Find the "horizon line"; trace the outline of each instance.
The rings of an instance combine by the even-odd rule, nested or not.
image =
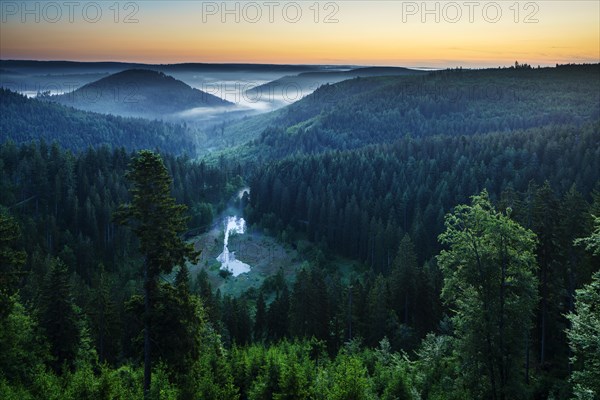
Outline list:
[[[414,66],[410,66],[406,64],[395,64],[391,65],[377,64],[325,63],[277,63],[255,62],[217,62],[195,61],[169,62],[159,62],[157,63],[149,62],[114,60],[98,60],[92,61],[88,60],[66,59],[48,59],[12,58],[6,59],[0,58],[0,62],[44,62],[92,64],[134,64],[152,66],[170,66],[195,64],[202,65],[245,65],[268,66],[324,66],[347,67],[351,68],[362,67],[383,67],[416,69],[437,70],[461,68],[468,69],[494,69],[514,66],[513,63],[495,66],[467,66],[456,64],[442,66],[430,66],[426,65]],[[588,65],[600,64],[600,59],[593,62],[579,62],[575,61],[566,63],[548,63],[544,65],[539,64],[539,68],[555,67],[559,65]],[[528,64],[533,68],[534,64]]]

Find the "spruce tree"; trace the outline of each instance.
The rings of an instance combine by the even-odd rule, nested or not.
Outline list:
[[[51,366],[56,372],[63,372],[63,366],[72,367],[78,351],[81,337],[80,326],[78,322],[79,316],[73,301],[67,268],[59,258],[51,261],[50,269],[43,286],[40,298],[39,323],[45,334],[50,346],[50,351],[52,359]]]
[[[256,308],[254,326],[254,340],[258,342],[262,342],[265,337],[267,320],[266,322],[266,305],[262,289],[259,293],[258,298],[256,302]]]
[[[140,250],[144,258],[143,266],[144,288],[144,394],[148,396],[151,383],[151,323],[153,307],[153,300],[158,289],[157,279],[160,274],[171,272],[174,266],[183,265],[186,260],[196,260],[197,254],[193,249],[192,245],[187,243],[179,236],[186,228],[187,220],[186,213],[186,206],[177,204],[175,200],[170,193],[172,182],[160,155],[147,150],[141,150],[132,161],[126,177],[132,184],[130,191],[132,202],[120,206],[115,216],[117,222],[129,226],[139,239]]]
[[[19,242],[21,235],[20,228],[16,221],[6,213],[0,210],[0,320],[9,314],[12,303],[11,297],[16,291],[16,285],[20,272],[20,268],[25,264],[26,254],[19,246]]]

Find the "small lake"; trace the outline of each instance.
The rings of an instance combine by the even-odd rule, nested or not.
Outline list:
[[[228,247],[230,235],[233,234],[244,234],[246,230],[246,223],[243,217],[229,216],[224,219],[224,239],[223,252],[216,258],[221,264],[221,269],[230,271],[234,277],[250,271],[251,267],[247,264],[237,259],[236,260],[235,252],[229,251]]]

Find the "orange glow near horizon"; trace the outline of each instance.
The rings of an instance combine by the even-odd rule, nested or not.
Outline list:
[[[200,1],[82,2],[69,11],[62,2],[9,2],[2,1],[0,59],[76,60],[81,61],[119,61],[153,63],[210,62],[220,63],[333,64],[419,66],[440,67],[468,66],[477,67],[511,65],[516,60],[534,65],[551,65],[562,63],[600,62],[600,3],[596,1],[474,2],[339,1],[335,2],[204,2]],[[88,4],[100,4],[101,17],[94,7]],[[55,5],[60,6],[60,19]]]

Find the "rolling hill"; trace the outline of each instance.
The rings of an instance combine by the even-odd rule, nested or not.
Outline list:
[[[236,139],[238,146],[225,152],[229,155],[250,161],[284,157],[293,154],[307,154],[358,148],[367,145],[393,142],[406,136],[418,137],[438,135],[472,135],[491,132],[504,132],[553,125],[577,125],[598,119],[600,115],[600,64],[538,69],[446,70],[419,76],[397,76],[350,79],[333,85],[325,85],[303,99],[277,111],[231,124],[223,129],[222,137],[225,142]]]
[[[148,149],[157,149],[175,154],[194,154],[196,147],[196,139],[184,126],[137,118],[126,118],[83,111],[50,102],[29,98],[14,92],[0,88],[0,142],[11,140],[16,143],[24,143],[41,140],[58,143],[62,147],[75,151],[80,151],[104,145],[115,148],[124,146],[127,150]]]
[[[65,105],[88,111],[125,116],[143,117],[152,119],[164,117],[171,114],[198,107],[227,107],[233,104],[208,93],[193,88],[181,81],[157,71],[141,69],[132,69],[116,73],[86,85],[72,92],[60,95],[46,97],[46,99]]]
[[[261,99],[270,99],[273,101],[279,101],[284,104],[294,101],[311,93],[319,87],[326,84],[332,84],[345,80],[360,77],[393,76],[416,75],[426,74],[426,71],[416,70],[399,67],[364,67],[341,71],[326,71],[328,70],[304,72],[296,75],[288,75],[270,82],[257,86],[246,91],[246,96],[252,99],[256,98]]]

